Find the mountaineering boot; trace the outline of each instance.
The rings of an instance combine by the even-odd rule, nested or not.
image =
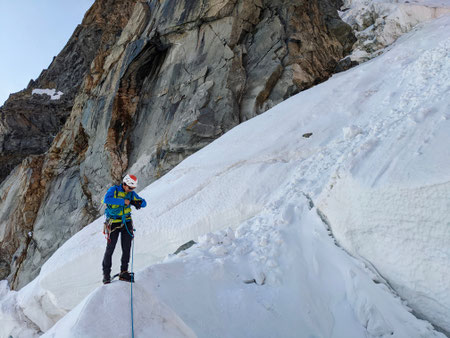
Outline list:
[[[103,278],[103,284],[107,284],[111,283],[111,278],[109,274],[108,275],[104,275]]]
[[[132,282],[133,284],[134,280],[134,273],[130,273],[127,271],[122,271],[119,275],[119,280],[123,281]]]

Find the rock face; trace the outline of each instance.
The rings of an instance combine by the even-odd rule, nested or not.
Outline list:
[[[60,131],[72,109],[76,95],[87,76],[92,76],[97,70],[96,64],[91,64],[95,56],[98,60],[105,56],[110,45],[115,43],[131,14],[135,1],[109,1],[97,1],[86,14],[82,24],[77,27],[66,46],[53,61],[47,70],[44,70],[36,81],[31,81],[26,89],[9,97],[4,106],[0,107],[0,181],[4,181],[0,187],[0,252],[0,280],[8,276],[10,281],[16,280],[18,270],[26,256],[27,248],[36,246],[37,242],[33,236],[34,223],[48,183],[52,184],[42,174],[42,167],[45,158],[43,154],[48,150],[58,132]],[[33,94],[33,89],[50,88],[64,93],[59,100],[52,100],[50,96]],[[75,151],[83,144],[79,136],[74,145]],[[41,246],[49,246],[54,251],[60,244],[41,244]],[[20,164],[7,180],[4,179],[17,164]],[[38,256],[32,259],[37,262],[44,258]],[[64,238],[69,238],[70,231]],[[32,276],[36,271],[29,272]],[[31,159],[26,157],[32,155]]]
[[[6,253],[3,266],[9,263],[0,278],[8,277],[14,288],[20,288],[35,276],[43,262],[68,238],[100,214],[102,196],[110,185],[119,181],[126,171],[139,176],[141,187],[149,184],[186,158],[238,124],[259,114],[294,94],[327,79],[334,71],[340,59],[350,52],[354,39],[350,27],[340,20],[336,11],[339,1],[311,0],[283,1],[279,0],[135,1],[103,1],[98,0],[83,20],[116,28],[116,34],[102,33],[91,64],[75,97],[70,115],[46,154],[38,157],[35,182],[28,178],[29,165],[24,161],[0,187],[2,194],[9,203],[2,201],[0,212],[3,234],[1,250]],[[29,214],[28,222],[22,221],[24,232],[30,233],[26,240],[8,247],[4,244],[15,236],[15,222],[9,210],[25,203],[27,194],[19,197],[17,180],[29,187],[39,184],[40,190],[35,207]],[[94,8],[108,8],[103,12],[95,12]],[[12,262],[14,257],[22,257],[18,263]]]
[[[47,151],[54,137],[61,128],[71,111],[74,99],[98,47],[100,43],[102,27],[93,21],[85,20],[83,24],[78,26],[66,46],[53,61],[47,70],[44,70],[36,81],[31,81],[26,89],[16,94],[12,94],[0,109],[0,182],[4,180],[11,170],[27,156],[33,154],[41,154]],[[49,95],[43,95],[33,94],[33,89],[55,89],[64,93],[60,99],[52,100]]]

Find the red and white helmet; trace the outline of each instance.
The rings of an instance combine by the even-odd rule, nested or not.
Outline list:
[[[123,183],[132,188],[136,188],[137,186],[138,181],[137,177],[133,175],[128,174],[124,177],[123,182]]]

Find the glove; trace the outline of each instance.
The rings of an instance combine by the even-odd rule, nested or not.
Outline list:
[[[133,200],[129,203],[134,206],[137,210],[141,208],[142,202],[142,200]]]

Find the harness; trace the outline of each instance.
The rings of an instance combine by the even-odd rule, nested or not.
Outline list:
[[[115,224],[112,219],[106,219],[104,223],[103,232],[104,235],[108,242],[110,242],[110,234],[115,231],[118,230],[122,229],[125,225],[127,231],[133,238],[133,236],[130,232],[126,223],[131,223],[132,225],[132,220],[126,220],[126,222],[121,222],[119,226],[117,221]],[[113,225],[117,225],[115,226],[113,228]]]

